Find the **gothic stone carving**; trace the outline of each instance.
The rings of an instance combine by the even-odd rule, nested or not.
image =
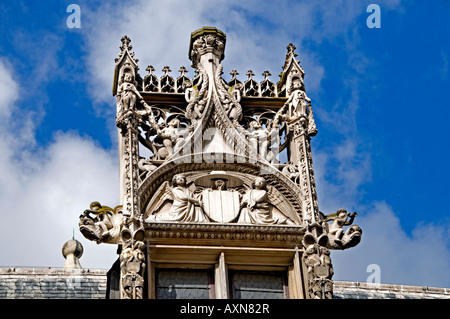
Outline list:
[[[330,251],[325,247],[315,244],[310,244],[305,249],[303,257],[304,262],[307,268],[309,283],[308,292],[311,299],[332,299],[333,287],[332,283],[333,269],[331,264]]]
[[[122,206],[116,206],[114,209],[107,206],[103,206],[98,202],[92,202],[89,209],[85,210],[80,216],[79,227],[81,233],[88,239],[99,243],[103,242],[112,243],[117,243],[119,240],[123,221]]]
[[[323,216],[324,225],[327,229],[328,236],[329,240],[327,246],[328,248],[333,249],[345,249],[356,246],[361,240],[362,231],[360,227],[354,224],[345,231],[342,227],[352,225],[354,219],[357,215],[357,212],[350,214],[344,209],[340,209],[335,213]],[[327,223],[331,221],[331,225]]]
[[[273,218],[269,208],[268,192],[266,180],[262,177],[257,177],[254,181],[251,189],[246,192],[241,201],[241,209],[238,223],[263,224],[293,224],[292,221],[286,218]]]
[[[123,249],[120,255],[120,263],[122,274],[122,299],[143,299],[144,283],[145,257],[144,249],[145,245],[143,241],[136,241]]]
[[[362,231],[357,225],[351,225],[356,214],[348,214],[344,210],[325,216],[319,212],[310,141],[317,131],[310,99],[307,95],[304,83],[304,71],[296,59],[295,46],[289,44],[280,80],[275,84],[269,80],[270,71],[263,71],[264,80],[258,84],[251,69],[247,73],[248,79],[243,83],[236,78],[238,72],[233,69],[231,81],[227,82],[222,78],[226,34],[212,27],[204,27],[192,33],[188,54],[196,74],[192,80],[185,75],[189,71],[182,66],[178,71],[182,74],[175,79],[167,65],[163,69],[164,74],[158,80],[151,66],[147,67],[148,74],[142,78],[128,37],[124,36],[115,68],[113,93],[117,98],[116,124],[119,130],[121,207],[111,208],[95,203],[80,216],[80,229],[85,237],[98,242],[121,244],[122,298],[143,298],[145,262],[145,241],[178,243],[186,241],[198,244],[209,240],[218,244],[259,245],[266,247],[295,247],[302,251],[303,262],[307,269],[307,283],[309,298],[330,298],[332,293],[332,280],[333,270],[329,256],[329,249],[346,249],[359,243]],[[211,140],[203,139],[209,129],[215,130]]]
[[[182,222],[210,222],[211,220],[208,215],[205,214],[202,201],[195,196],[193,192],[186,187],[186,176],[183,174],[178,174],[173,177],[172,182],[172,187],[168,186],[168,182],[164,182],[162,192],[166,194],[170,193],[173,202],[169,211],[159,215],[150,215],[150,221],[155,220],[173,221]]]
[[[331,261],[329,248],[325,247],[328,241],[328,235],[325,229],[318,223],[312,223],[308,225],[305,235],[304,235],[303,239],[304,253],[302,257],[304,263],[307,268],[308,286],[308,294],[311,299],[331,299],[333,286],[332,281],[332,277],[334,272]]]
[[[191,185],[192,191],[186,186],[186,174],[175,175],[172,180],[172,187],[166,181],[154,195],[154,199],[149,205],[149,209],[152,214],[147,218],[146,222],[159,221],[198,222],[209,222],[259,224],[269,225],[284,224],[295,224],[291,219],[279,213],[274,217],[273,212],[278,211],[273,204],[276,197],[274,188],[267,186],[266,180],[262,177],[255,178],[250,189],[238,176],[214,171],[198,178]]]

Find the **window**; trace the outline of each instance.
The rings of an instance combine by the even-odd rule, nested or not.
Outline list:
[[[230,271],[230,277],[231,299],[282,299],[287,298],[287,286],[285,272],[273,272],[251,271]]]
[[[156,299],[205,299],[214,298],[214,291],[213,276],[211,271],[203,269],[199,270],[181,269],[156,269]]]

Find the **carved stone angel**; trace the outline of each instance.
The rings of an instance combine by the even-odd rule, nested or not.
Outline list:
[[[118,109],[116,119],[116,125],[120,127],[126,125],[127,119],[127,115],[134,113],[137,114],[139,119],[143,116],[150,116],[149,121],[154,121],[151,107],[146,103],[144,99],[141,95],[136,87],[137,85],[133,74],[129,72],[125,72],[121,77],[117,93],[117,101]],[[137,110],[136,103],[138,100],[144,108],[143,110]]]
[[[156,215],[151,215],[146,221],[166,221],[189,222],[211,222],[210,218],[204,213],[203,204],[200,199],[196,198],[193,192],[186,187],[186,178],[184,174],[176,174],[172,180],[172,187],[170,187],[166,181],[165,190],[161,200],[167,199],[168,194],[167,190],[170,190],[170,195],[173,202],[170,211]]]
[[[242,87],[242,84],[237,84],[231,88],[222,77],[223,71],[223,66],[224,65],[220,64],[217,69],[215,77],[217,88],[218,95],[224,110],[229,119],[236,125],[241,121],[243,117],[242,108],[240,104],[241,95],[240,91]]]
[[[269,134],[270,134],[269,130],[265,128],[257,121],[253,121],[249,124],[250,128],[248,137],[250,145],[256,150],[257,150],[262,159],[267,159],[269,144]]]
[[[285,218],[275,218],[271,215],[268,199],[268,192],[266,180],[262,177],[257,177],[254,181],[251,189],[246,192],[241,201],[241,210],[237,223],[258,224],[293,224],[293,222]]]

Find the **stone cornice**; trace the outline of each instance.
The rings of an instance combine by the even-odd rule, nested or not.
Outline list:
[[[162,241],[165,243],[188,243],[201,243],[205,245],[241,245],[281,247],[286,246],[292,247],[301,245],[306,228],[302,226],[260,225],[234,224],[198,223],[162,222],[148,222],[144,224],[145,232],[145,239],[151,243],[155,243]]]

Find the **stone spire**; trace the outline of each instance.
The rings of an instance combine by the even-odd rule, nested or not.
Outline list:
[[[66,261],[63,267],[63,268],[67,270],[78,269],[82,269],[81,265],[79,261],[83,253],[83,247],[81,243],[73,238],[72,239],[68,241],[63,245],[62,249],[62,253]]]

